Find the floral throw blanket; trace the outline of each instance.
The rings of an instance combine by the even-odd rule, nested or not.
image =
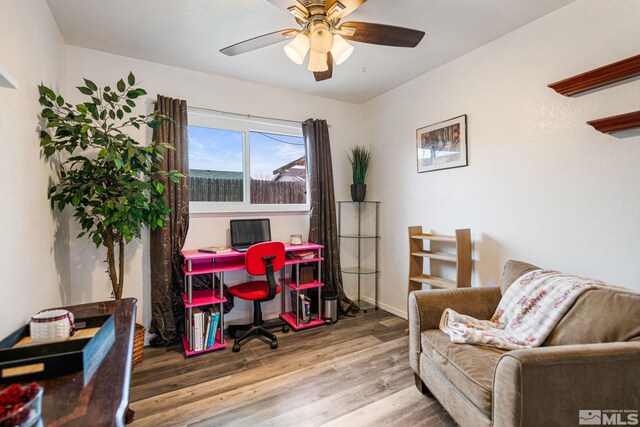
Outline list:
[[[479,320],[467,315],[460,314],[451,309],[446,309],[440,321],[440,329],[450,336],[452,342],[481,345],[511,350],[536,347],[541,345],[581,293],[586,290],[606,285],[602,282],[583,278],[548,270],[535,270],[524,275],[515,281],[504,294],[491,320]]]

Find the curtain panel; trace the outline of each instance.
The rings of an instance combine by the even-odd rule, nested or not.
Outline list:
[[[336,210],[329,134],[326,120],[317,120],[309,119],[303,122],[303,135],[308,146],[309,180],[311,208],[309,235],[309,241],[325,245],[324,254],[325,260],[322,264],[322,276],[327,291],[337,294],[339,298],[339,312],[344,315],[352,315],[359,311],[359,307],[347,297],[344,291],[340,262],[339,244],[337,232]]]
[[[180,252],[184,244],[189,225],[189,190],[188,179],[184,178],[177,184],[171,182],[165,177],[163,181],[164,189],[163,200],[171,210],[168,221],[162,227],[151,232],[150,266],[151,270],[151,300],[152,320],[149,332],[156,335],[151,341],[152,346],[167,345],[178,341],[181,335],[183,320],[180,296],[183,286],[184,277],[181,268],[181,257]],[[158,95],[156,106],[159,113],[171,118],[153,131],[153,140],[160,142],[170,144],[175,150],[167,150],[161,164],[162,171],[176,170],[187,177],[189,168],[188,161],[188,125],[186,101],[174,99]]]

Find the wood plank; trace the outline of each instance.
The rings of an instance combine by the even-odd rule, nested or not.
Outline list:
[[[412,239],[427,240],[439,242],[455,243],[456,241],[456,236],[438,235],[437,235],[425,233],[423,234],[410,236]]]
[[[137,411],[133,426],[200,426],[223,425],[287,426],[314,425],[349,420],[350,413],[366,413],[366,408],[379,412],[377,420],[390,420],[390,425],[425,425],[420,419],[432,420],[434,426],[455,426],[453,422],[436,400],[420,394],[413,384],[413,373],[408,366],[408,338],[403,334],[407,321],[379,310],[340,320],[337,324],[299,333],[279,334],[279,349],[270,350],[268,345],[256,340],[243,347],[240,353],[233,353],[229,350],[186,359],[176,350],[151,348],[146,351],[144,364],[150,362],[143,372],[134,369],[131,408]],[[179,376],[163,375],[167,371],[184,373]],[[153,372],[165,378],[154,382]],[[403,420],[403,424],[392,422],[394,416]],[[139,399],[139,392],[143,390],[147,397]],[[174,383],[175,389],[166,388],[169,383]]]
[[[610,134],[635,129],[640,127],[640,111],[633,112],[590,121],[586,122],[600,132]]]
[[[567,96],[571,96],[640,75],[640,54],[605,66],[588,71],[548,85],[552,89],[561,94]]]
[[[457,270],[456,277],[457,287],[471,287],[472,263],[472,245],[470,229],[456,229],[456,262]]]
[[[440,288],[448,289],[452,289],[457,287],[455,281],[434,276],[424,274],[416,277],[411,277],[410,280],[420,283],[427,284],[433,287]]]
[[[425,251],[421,251],[419,252],[412,252],[411,255],[416,256],[444,261],[451,262],[456,262],[456,254],[451,254],[439,252]]]

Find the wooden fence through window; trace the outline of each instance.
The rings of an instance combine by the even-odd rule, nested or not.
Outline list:
[[[306,186],[305,182],[293,181],[279,181],[257,180],[250,179],[250,199],[252,204],[304,204],[306,201]],[[190,201],[202,201],[241,202],[243,199],[243,179],[229,179],[189,177],[190,191]]]

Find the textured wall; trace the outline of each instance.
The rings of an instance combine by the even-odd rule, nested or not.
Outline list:
[[[640,38],[640,2],[633,0],[600,1],[579,0],[363,105],[364,126],[376,148],[369,186],[372,198],[383,200],[382,279],[380,294],[384,306],[398,313],[405,313],[408,264],[407,225],[422,225],[440,233],[451,233],[453,229],[471,227],[475,244],[473,285],[496,285],[505,260],[514,258],[553,268],[601,279],[640,290],[639,210],[640,136],[621,139],[597,133],[585,121],[636,110],[640,107],[640,81],[636,80],[575,98],[565,98],[545,86],[550,83],[639,53],[637,42]],[[467,113],[468,117],[469,167],[418,174],[416,170],[415,131],[421,127]]]
[[[0,337],[3,337],[25,323],[34,312],[66,302],[68,298],[69,261],[66,221],[50,210],[47,194],[52,175],[50,166],[41,158],[38,134],[39,107],[37,85],[41,82],[55,88],[64,87],[64,43],[45,0],[26,0],[20,1],[0,0],[0,65],[18,81],[18,89],[0,87],[0,192],[0,269],[2,273],[0,307]]]

